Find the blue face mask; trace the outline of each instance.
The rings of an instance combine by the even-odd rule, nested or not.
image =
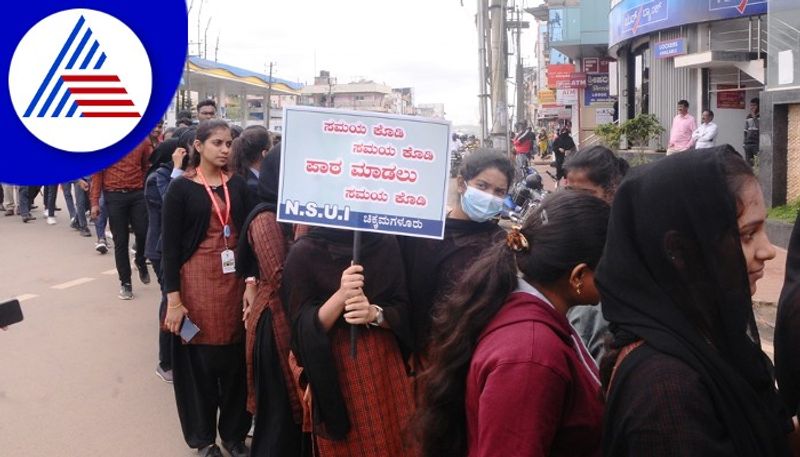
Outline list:
[[[502,211],[503,203],[503,199],[497,197],[493,195],[467,185],[467,189],[461,197],[461,205],[462,209],[472,221],[479,222],[484,222],[496,216]]]

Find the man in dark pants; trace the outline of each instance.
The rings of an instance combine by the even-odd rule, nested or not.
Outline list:
[[[759,110],[760,98],[753,98],[750,102],[750,111],[745,121],[744,134],[744,149],[746,159],[751,166],[754,166],[759,150],[760,134],[759,127],[760,117]]]
[[[103,193],[114,242],[115,263],[121,285],[119,299],[128,300],[133,298],[131,279],[131,269],[129,257],[129,226],[132,226],[137,247],[135,261],[142,284],[148,284],[150,280],[143,249],[146,243],[148,220],[146,204],[143,191],[147,171],[150,166],[149,159],[153,151],[153,138],[157,138],[161,130],[161,124],[152,131],[151,136],[138,145],[132,152],[110,167],[93,175],[91,189],[92,218],[98,217],[100,210],[100,193]]]

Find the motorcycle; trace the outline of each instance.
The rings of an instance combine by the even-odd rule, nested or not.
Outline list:
[[[524,222],[525,218],[536,208],[549,193],[545,190],[541,176],[534,168],[528,167],[526,170],[527,176],[515,184],[506,198],[503,213],[504,217],[511,220],[516,223]]]

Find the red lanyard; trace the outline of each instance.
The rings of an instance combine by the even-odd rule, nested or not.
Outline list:
[[[224,191],[226,206],[226,213],[224,219],[216,198],[215,199],[211,189],[199,168],[198,167],[197,172],[210,198],[219,219],[219,220],[223,227],[223,237],[225,238],[226,250],[227,248],[227,238],[230,237],[230,229],[229,225],[230,215],[230,198],[228,189],[226,183],[224,174],[220,170],[222,184]]]

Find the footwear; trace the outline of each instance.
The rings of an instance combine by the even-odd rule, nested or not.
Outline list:
[[[224,457],[220,449],[215,443],[211,445],[206,447],[202,449],[198,450],[198,455],[201,457]]]
[[[14,209],[9,209],[5,211],[5,216],[13,216],[15,213]]]
[[[108,251],[108,247],[105,239],[99,239],[97,243],[96,244],[95,250],[101,254],[106,254]]]
[[[36,219],[36,217],[29,214],[27,215],[22,216],[22,221],[25,223],[32,221]]]
[[[151,281],[149,273],[146,264],[140,266],[137,265],[138,273],[139,273],[139,277],[142,283],[146,285],[150,283]]]
[[[79,224],[78,223],[77,218],[72,218],[71,221],[70,226],[71,228],[76,230],[80,230]]]
[[[157,367],[155,371],[155,374],[163,381],[171,384],[173,381],[173,374],[171,369],[169,370],[164,370],[161,366],[161,364],[157,364]]]
[[[80,228],[79,231],[80,236],[85,237],[91,237],[92,235],[88,228]]]
[[[47,217],[47,224],[50,225],[54,225],[57,223],[57,219],[54,217]]]
[[[222,445],[226,450],[232,457],[249,457],[249,450],[243,441],[241,442],[231,443],[223,442]]]
[[[255,425],[254,418],[251,423],[251,426],[247,434],[247,436],[251,438],[254,436],[254,431]]]
[[[123,284],[120,289],[120,291],[118,297],[122,300],[130,300],[133,298],[132,287],[130,284]]]

